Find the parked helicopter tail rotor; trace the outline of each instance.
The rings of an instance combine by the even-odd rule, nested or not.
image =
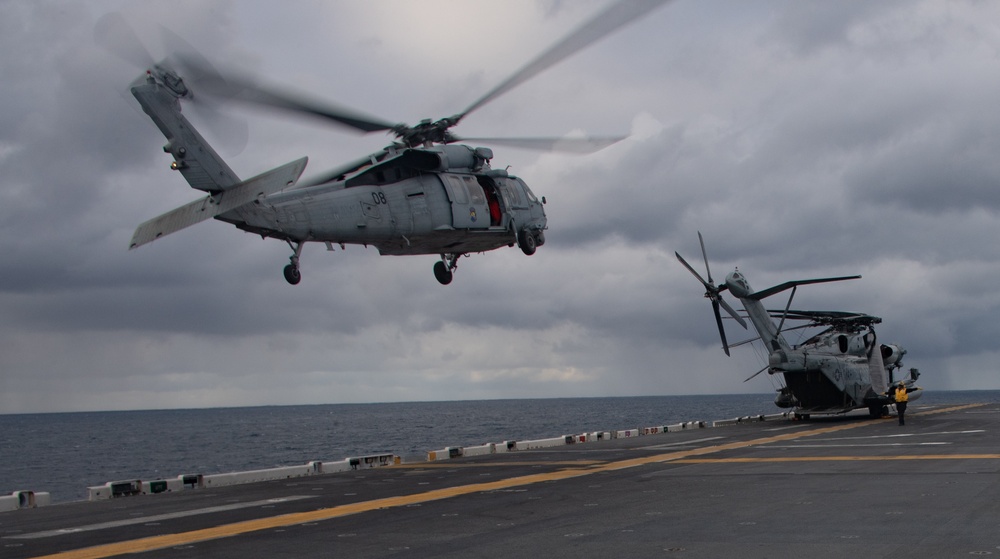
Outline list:
[[[729,355],[729,348],[720,311],[720,306],[743,327],[747,328],[746,322],[721,296],[722,291],[728,289],[728,285],[724,283],[716,286],[711,279],[711,274],[706,251],[701,233],[699,231],[698,235],[706,267],[706,271],[709,279],[705,280],[679,253],[675,252],[677,259],[702,283],[706,290],[705,297],[710,299],[725,353]]]

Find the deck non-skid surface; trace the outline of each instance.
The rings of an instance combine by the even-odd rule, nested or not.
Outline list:
[[[141,552],[143,557],[512,557],[543,553],[553,557],[635,556],[640,557],[964,557],[1000,553],[1000,404],[942,407],[912,406],[904,427],[893,418],[874,420],[858,417],[752,423],[435,462],[412,464],[229,487],[66,504],[0,513],[0,557],[12,559],[47,556],[101,558]]]

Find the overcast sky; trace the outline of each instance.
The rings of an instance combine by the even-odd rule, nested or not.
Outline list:
[[[156,58],[165,54],[159,24],[185,38],[213,62],[392,121],[413,122],[457,113],[606,4],[605,0],[224,2],[22,1],[0,4],[0,413],[348,402],[772,392],[778,379],[742,380],[764,365],[749,345],[724,356],[704,290],[673,257],[675,249],[701,268],[697,231],[703,232],[717,282],[737,265],[757,290],[791,279],[860,274],[863,280],[802,288],[794,308],[862,311],[881,316],[880,341],[903,344],[926,389],[999,389],[1000,178],[1000,2],[676,0],[469,115],[455,132],[464,136],[631,135],[611,148],[587,156],[546,154],[496,147],[493,164],[521,177],[548,202],[547,243],[529,258],[513,247],[463,259],[451,286],[440,286],[431,273],[436,256],[381,257],[374,248],[305,246],[301,285],[287,285],[281,273],[290,249],[212,220],[129,252],[128,243],[137,224],[199,197],[169,165],[163,138],[127,92],[129,82],[144,71],[94,45],[94,24],[105,13],[118,12],[137,29]],[[232,106],[250,128],[245,149],[221,135],[220,149],[243,178],[302,156],[310,156],[306,177],[386,146],[384,134],[359,135],[300,117]],[[750,337],[729,322],[730,341]]]

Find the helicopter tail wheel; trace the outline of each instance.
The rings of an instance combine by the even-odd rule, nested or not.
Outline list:
[[[518,232],[518,244],[524,254],[529,256],[535,254],[538,244],[535,234],[525,229],[523,229]]]
[[[294,243],[290,241],[286,241],[293,250],[293,255],[289,257],[290,264],[286,265],[283,270],[284,277],[289,284],[296,285],[301,281],[301,274],[299,268],[299,258],[303,249],[304,243],[300,242]]]

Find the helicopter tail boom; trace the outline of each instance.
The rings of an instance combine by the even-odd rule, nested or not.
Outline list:
[[[228,190],[197,200],[145,222],[137,228],[130,243],[130,250],[166,235],[240,207],[262,197],[279,191],[295,183],[306,166],[308,158],[304,157],[271,170],[247,180]]]

